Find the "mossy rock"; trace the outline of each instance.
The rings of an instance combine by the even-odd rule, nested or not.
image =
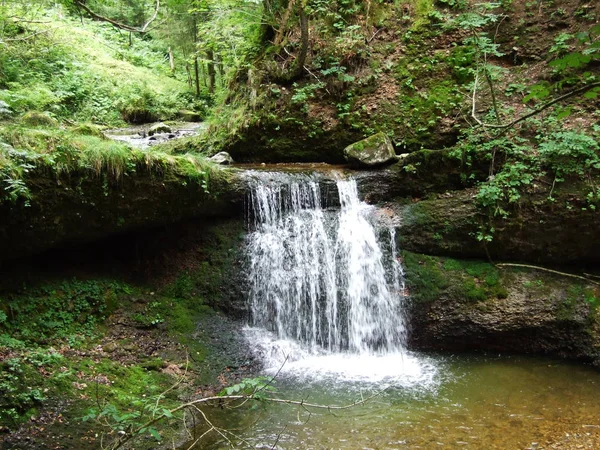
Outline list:
[[[96,125],[88,123],[84,123],[76,126],[71,130],[73,133],[86,136],[92,136],[97,137],[103,139],[107,139],[103,133],[100,127]]]
[[[468,351],[472,350],[541,354],[593,362],[600,367],[600,323],[598,315],[600,292],[596,286],[547,272],[520,268],[499,268],[481,260],[462,260],[424,255],[403,251],[402,255],[409,295],[407,310],[410,326],[408,339],[410,348],[423,350]]]
[[[195,111],[189,110],[181,110],[177,112],[177,118],[186,122],[200,122],[203,120],[201,114]]]
[[[23,124],[31,126],[57,127],[59,125],[58,121],[50,116],[44,112],[33,111],[29,111],[22,116],[21,121]]]
[[[352,167],[359,168],[370,168],[392,163],[398,160],[391,141],[389,137],[383,133],[378,133],[348,146],[344,150],[344,154],[348,162]]]
[[[148,129],[148,135],[151,136],[162,133],[168,133],[172,132],[172,128],[164,123],[160,122],[162,123],[159,123],[155,124]]]

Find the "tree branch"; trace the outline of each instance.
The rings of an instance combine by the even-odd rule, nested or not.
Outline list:
[[[80,0],[74,0],[75,5],[87,12],[92,18],[109,23],[118,28],[126,31],[138,33],[143,34],[149,31],[148,28],[151,23],[155,20],[158,14],[160,7],[160,0],[156,0],[156,4],[154,12],[151,18],[141,27],[135,27],[125,24],[121,23],[109,18],[96,13],[92,10],[84,3]]]
[[[500,268],[505,267],[515,267],[526,268],[543,271],[564,276],[583,280],[589,283],[595,284],[596,285],[600,285],[600,282],[594,281],[579,275],[572,274],[558,271],[538,266],[532,265],[521,264],[507,263],[500,263],[495,265]]]
[[[475,98],[477,83],[477,76],[476,78],[473,93],[472,112],[472,116],[480,126],[487,128],[500,129],[507,129],[523,121],[564,100],[584,93],[592,89],[600,86],[600,82],[596,82],[576,89],[570,92],[556,98],[544,104],[530,112],[506,124],[491,124],[485,123],[476,117],[475,112]]]

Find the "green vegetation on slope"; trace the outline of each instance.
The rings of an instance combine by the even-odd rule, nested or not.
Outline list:
[[[162,51],[153,41],[147,42],[136,38],[131,46],[126,36],[107,23],[89,22],[81,23],[77,17],[70,17],[61,7],[30,10],[20,9],[18,2],[14,8],[5,7],[7,16],[1,33],[4,51],[0,53],[0,99],[17,115],[32,111],[45,112],[57,119],[119,126],[124,121],[145,122],[175,118],[177,110],[194,108],[193,99],[185,84],[169,76],[169,67],[163,56]]]

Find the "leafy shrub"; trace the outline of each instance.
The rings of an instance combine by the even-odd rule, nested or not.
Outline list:
[[[2,303],[6,306],[6,314],[9,319],[0,324],[0,330],[9,333],[13,338],[26,341],[43,342],[54,339],[65,337],[75,332],[91,333],[98,322],[102,320],[114,306],[118,295],[126,291],[124,286],[114,282],[88,281],[74,280],[68,282],[31,289],[24,289],[21,293],[7,295]]]
[[[596,140],[589,136],[583,133],[575,131],[563,131],[553,133],[541,142],[539,146],[540,155],[545,163],[555,172],[556,176],[560,178],[564,176],[571,175],[583,176],[590,173],[591,170],[596,170],[600,169],[600,158],[598,154],[600,146]]]

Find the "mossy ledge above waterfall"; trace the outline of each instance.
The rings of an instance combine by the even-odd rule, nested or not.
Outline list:
[[[413,349],[457,352],[488,351],[541,354],[591,362],[600,368],[600,287],[594,284],[543,271],[524,268],[498,268],[484,261],[455,259],[402,252],[409,293],[408,314],[410,326],[409,345]]]
[[[62,166],[53,163],[47,165],[38,159],[19,180],[22,190],[0,203],[0,260],[21,257],[56,247],[97,240],[115,234],[177,222],[190,217],[205,217],[242,216],[244,192],[237,178],[227,170],[215,165],[196,155],[171,155],[158,152],[142,152],[124,148],[118,161],[99,158],[94,166],[84,160],[85,154],[72,153]]]

